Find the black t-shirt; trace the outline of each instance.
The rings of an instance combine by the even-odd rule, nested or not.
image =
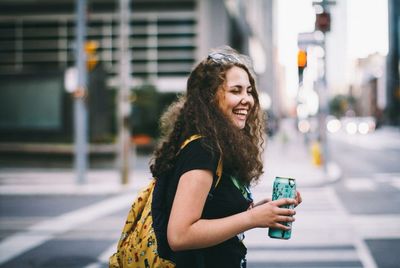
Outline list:
[[[214,175],[214,181],[208,197],[206,201],[202,215],[202,219],[215,219],[230,216],[247,210],[250,204],[243,196],[239,189],[233,184],[228,171],[224,169],[222,177],[217,187],[214,188],[217,178],[215,174],[219,158],[219,154],[213,154],[202,146],[200,140],[195,140],[188,144],[178,155],[174,170],[167,176],[158,180],[153,195],[153,225],[158,235],[159,249],[161,256],[168,251],[173,254],[169,257],[177,264],[177,268],[193,267],[197,267],[201,266],[209,268],[217,267],[220,268],[226,267],[232,268],[239,267],[247,252],[246,248],[240,240],[235,236],[220,244],[205,249],[171,252],[166,241],[166,227],[179,180],[185,172],[196,169],[211,170]],[[163,247],[168,247],[167,251],[164,251]],[[162,211],[164,211],[164,216],[160,216]]]

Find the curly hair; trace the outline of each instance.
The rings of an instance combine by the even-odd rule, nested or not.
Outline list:
[[[187,83],[186,95],[182,96],[168,108],[161,118],[161,141],[152,158],[150,168],[154,177],[159,178],[163,174],[173,169],[178,151],[182,142],[193,134],[199,134],[206,138],[201,139],[202,145],[213,153],[221,155],[223,160],[224,170],[229,170],[244,183],[249,184],[257,181],[263,172],[263,166],[261,157],[263,144],[264,120],[260,105],[253,71],[248,57],[240,54],[228,47],[224,47],[215,50],[205,59],[196,66],[189,76]],[[223,113],[218,107],[217,90],[225,84],[227,71],[234,66],[240,67],[246,71],[253,89],[251,93],[254,99],[254,104],[249,114],[244,129],[239,129]]]

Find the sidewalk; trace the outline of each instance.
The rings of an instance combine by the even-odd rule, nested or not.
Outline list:
[[[47,168],[44,166],[41,168],[6,168],[0,169],[0,194],[5,195],[24,194],[28,195],[43,194],[69,194],[112,194],[137,190],[145,186],[151,178],[147,163],[149,162],[150,156],[137,156],[131,163],[132,168],[128,185],[121,185],[119,174],[117,169],[92,169],[88,170],[85,183],[77,185],[74,169]],[[268,140],[267,148],[264,153],[265,165],[265,172],[262,176],[259,183],[255,186],[254,190],[263,192],[271,190],[275,176],[288,177],[295,178],[299,188],[318,187],[340,178],[340,170],[333,164],[331,164],[327,174],[322,167],[317,167],[312,164],[309,149],[304,144],[300,136],[292,135],[285,142],[278,136]]]
[[[301,187],[311,187],[322,186],[328,183],[333,182],[339,179],[341,175],[341,169],[335,162],[329,162],[325,170],[323,166],[317,166],[312,163],[310,144],[305,144],[301,135],[294,132],[292,135],[288,135],[288,137],[284,138],[279,134],[268,141],[267,148],[264,153],[264,173],[261,179],[263,181],[273,181],[276,176],[283,177],[288,177],[295,178],[298,186]]]

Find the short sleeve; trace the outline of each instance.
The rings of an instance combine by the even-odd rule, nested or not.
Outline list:
[[[200,140],[196,140],[191,142],[179,153],[176,165],[176,171],[175,175],[179,177],[186,172],[197,169],[210,170],[213,174],[215,179],[215,174],[218,163],[219,158],[219,154],[213,153],[209,150],[203,147]]]

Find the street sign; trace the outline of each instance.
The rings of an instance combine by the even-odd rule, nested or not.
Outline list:
[[[298,45],[299,49],[305,50],[308,46],[314,45],[316,46],[320,46],[322,45],[324,40],[324,36],[322,32],[317,31],[315,32],[311,32],[299,33],[298,36]]]
[[[76,67],[71,67],[67,69],[66,70],[64,76],[64,86],[65,90],[69,93],[74,93],[78,87],[78,71]]]

